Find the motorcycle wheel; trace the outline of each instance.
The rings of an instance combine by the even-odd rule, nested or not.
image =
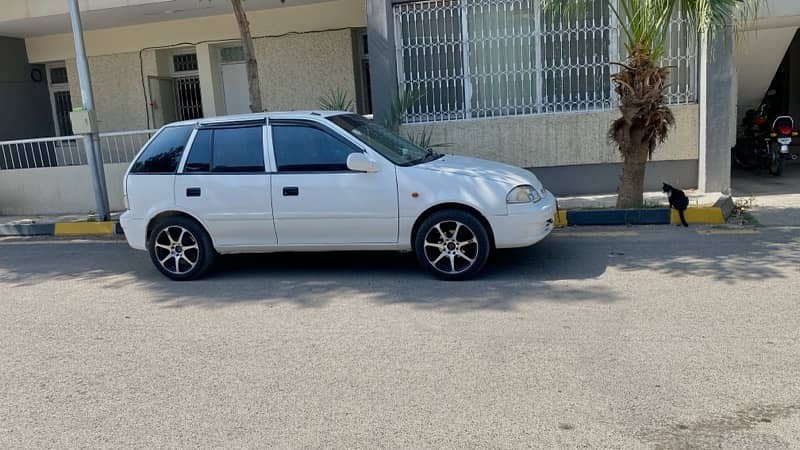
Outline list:
[[[754,157],[753,150],[749,146],[741,144],[737,144],[733,150],[733,159],[736,164],[740,167],[744,169],[751,170],[757,169],[759,164],[757,158]]]
[[[771,159],[769,167],[769,171],[771,175],[776,176],[782,176],[784,169],[784,159],[782,155],[777,151],[773,150],[771,153]]]

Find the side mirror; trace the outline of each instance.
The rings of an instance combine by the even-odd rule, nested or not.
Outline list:
[[[378,165],[375,162],[368,158],[366,154],[362,153],[351,153],[348,157],[346,162],[347,164],[347,169],[358,172],[377,172],[379,169]]]

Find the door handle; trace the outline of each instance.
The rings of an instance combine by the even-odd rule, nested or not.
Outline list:
[[[290,186],[286,186],[288,187],[283,187],[283,195],[286,196],[298,196],[299,194],[299,189],[298,187]]]
[[[189,197],[200,197],[201,195],[201,188],[197,187],[186,188],[186,196]]]

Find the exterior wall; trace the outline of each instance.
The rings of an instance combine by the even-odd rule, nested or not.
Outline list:
[[[144,48],[174,46],[184,43],[196,43],[210,41],[236,40],[240,38],[236,22],[232,14],[145,24],[85,31],[86,52],[90,56],[137,52]],[[365,27],[365,4],[363,0],[337,0],[313,4],[275,8],[247,12],[253,37],[278,36],[290,33],[325,30]],[[26,44],[30,62],[48,62],[75,58],[71,33],[26,38]]]
[[[602,194],[612,194],[616,192],[622,171],[622,163],[606,163],[604,164],[594,164],[548,167],[536,168],[532,170],[548,190],[559,196]],[[686,160],[652,161],[647,164],[644,187],[646,192],[661,191],[663,181],[682,189],[692,188],[698,186],[698,159]]]
[[[256,57],[259,63],[259,72],[263,104],[270,111],[319,109],[318,98],[322,96],[330,89],[344,89],[354,101],[356,96],[353,64],[351,31],[349,29],[319,33],[296,34],[275,38],[262,38],[255,41]]]
[[[88,166],[71,166],[67,167],[26,169],[3,171],[0,175],[0,215],[54,214],[87,213],[95,209],[94,195]],[[108,164],[104,165],[111,211],[123,210],[122,181],[129,164]]]
[[[89,63],[99,130],[104,132],[138,130],[148,128],[147,121],[147,100],[142,80],[138,52],[90,57]],[[66,63],[70,85],[70,91],[73,107],[82,106],[79,83],[75,59],[70,59]]]
[[[452,144],[445,150],[454,153],[494,160],[522,167],[542,167],[622,162],[618,151],[606,138],[609,126],[618,116],[619,112],[613,111],[504,117],[500,118],[436,122],[435,123],[403,125],[403,132],[415,133],[427,128],[433,133],[432,142]],[[654,152],[654,161],[698,160],[698,119],[699,109],[697,104],[673,107],[677,123],[669,140]]]
[[[0,67],[0,97],[6,107],[0,109],[0,140],[20,139],[53,135],[54,129],[49,96],[46,79],[46,72],[43,66],[32,65],[28,64],[23,40],[0,37],[0,59],[3,63]],[[32,68],[38,68],[41,72],[44,79],[40,82],[35,82],[30,78]]]

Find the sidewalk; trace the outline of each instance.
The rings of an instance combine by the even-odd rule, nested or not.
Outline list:
[[[645,192],[645,209],[624,212],[615,208],[616,194],[564,197],[558,197],[559,214],[557,222],[561,225],[665,224],[677,221],[670,211],[666,195],[661,192]],[[76,214],[27,216],[0,216],[0,236],[73,235],[98,235],[121,234],[121,230],[117,223],[120,212],[115,212],[109,222],[94,222],[93,216]],[[690,223],[709,223],[707,210],[712,208],[721,194],[706,194],[693,191],[687,191],[690,201],[690,213],[687,217]],[[719,222],[715,213],[711,223]]]
[[[26,236],[49,235],[68,235],[119,234],[117,224],[120,212],[112,213],[110,221],[104,222],[94,221],[94,216],[86,214],[46,215],[26,216],[0,216],[0,236]]]

